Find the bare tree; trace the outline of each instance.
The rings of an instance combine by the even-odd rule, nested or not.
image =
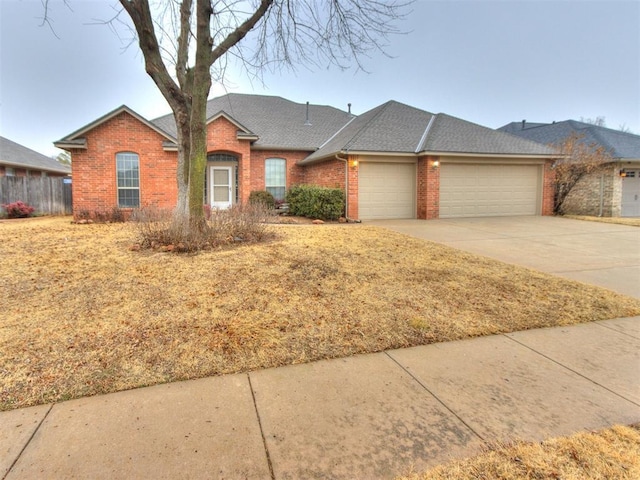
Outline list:
[[[619,125],[618,130],[624,133],[629,133],[633,134],[633,132],[629,126],[625,123],[623,123]]]
[[[213,77],[215,81],[224,81],[225,68],[230,60],[236,59],[248,74],[259,77],[263,69],[294,68],[300,65],[334,65],[344,69],[355,62],[362,69],[361,58],[373,49],[382,51],[390,34],[400,33],[394,25],[403,16],[410,0],[118,0],[132,22],[144,57],[146,70],[170,106],[176,123],[178,148],[178,201],[173,220],[180,222],[183,229],[197,231],[206,228],[203,191],[207,149],[206,138],[206,108]],[[119,12],[110,23],[121,21]]]
[[[57,155],[52,157],[55,160],[64,165],[70,166],[72,161],[71,156],[68,151],[63,151]]]
[[[580,117],[580,122],[585,123],[593,125],[602,127],[606,127],[606,118],[603,116],[597,116],[596,118],[584,117]]]
[[[555,179],[554,202],[554,214],[564,214],[563,207],[565,201],[578,182],[588,175],[598,171],[614,160],[604,147],[593,143],[584,142],[584,135],[574,133],[556,147],[561,158],[554,163]]]

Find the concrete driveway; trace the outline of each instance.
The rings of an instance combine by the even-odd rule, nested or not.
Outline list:
[[[506,262],[520,265],[567,278],[604,287],[640,299],[640,228],[635,227],[554,217],[531,217],[505,217],[425,220],[397,220],[371,221],[366,224],[379,226],[419,238],[432,241]]]

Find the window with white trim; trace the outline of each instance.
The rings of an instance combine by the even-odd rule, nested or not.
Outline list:
[[[12,167],[5,167],[5,175],[8,176],[15,176],[15,169]]]
[[[269,158],[265,160],[265,189],[272,194],[275,200],[284,200],[286,188],[286,160],[279,158]]]
[[[126,152],[116,154],[117,182],[118,208],[138,208],[140,204],[139,177],[139,158],[136,153]]]

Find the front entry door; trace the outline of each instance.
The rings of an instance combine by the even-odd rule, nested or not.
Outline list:
[[[212,166],[210,168],[211,190],[211,205],[213,208],[224,209],[230,208],[232,204],[232,167],[224,167]]]

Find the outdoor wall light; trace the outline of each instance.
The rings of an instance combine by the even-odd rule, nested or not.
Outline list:
[[[621,169],[619,173],[620,177],[626,177],[626,173],[625,169]]]
[[[434,160],[432,164],[433,168],[435,168],[439,167],[440,163],[438,160]]]
[[[351,166],[353,167],[357,167],[359,162],[357,161],[359,160],[354,160],[351,162]]]

